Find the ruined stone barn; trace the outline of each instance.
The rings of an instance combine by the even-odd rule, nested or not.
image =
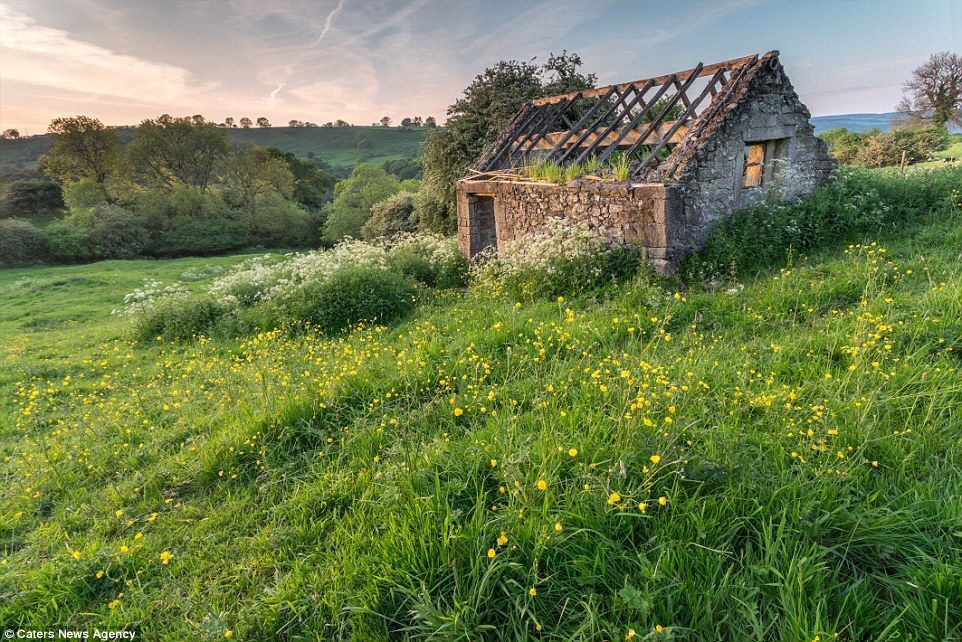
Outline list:
[[[685,256],[702,244],[714,223],[728,213],[763,198],[796,198],[831,180],[837,168],[823,141],[815,137],[809,111],[798,98],[779,60],[777,50],[642,80],[532,100],[513,117],[481,159],[456,185],[460,248],[468,257],[541,228],[549,217],[567,217],[604,230],[613,243],[641,245],[659,272],[671,272]]]

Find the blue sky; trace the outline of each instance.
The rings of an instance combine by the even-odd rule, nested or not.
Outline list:
[[[777,48],[797,91],[815,115],[892,111],[908,73],[934,51],[962,51],[962,0],[716,0],[712,1],[516,0],[153,0],[0,0],[0,125],[39,134],[54,116],[83,113],[113,124],[128,124],[166,112],[181,116],[200,113],[213,119],[267,116],[276,125],[294,119],[322,122],[339,118],[364,125],[384,116],[433,115],[443,120],[444,111],[477,72],[501,59],[528,59],[567,49],[583,56],[585,70],[597,73],[601,84],[626,81]]]

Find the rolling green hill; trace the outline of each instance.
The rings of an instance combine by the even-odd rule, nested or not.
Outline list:
[[[313,152],[313,157],[339,167],[351,167],[364,160],[377,164],[400,158],[419,156],[421,145],[429,129],[402,129],[365,126],[353,126],[341,128],[302,128],[280,127],[227,130],[233,144],[248,143],[277,148],[305,158]],[[30,166],[36,164],[39,156],[48,150],[51,144],[50,136],[45,135],[13,141],[0,140],[0,167]],[[130,139],[132,128],[120,129],[122,139]]]

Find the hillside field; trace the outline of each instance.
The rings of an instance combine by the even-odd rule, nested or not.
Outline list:
[[[232,144],[246,142],[269,147],[274,147],[305,158],[312,151],[316,158],[338,167],[349,168],[362,161],[380,164],[386,161],[420,156],[420,146],[429,130],[425,128],[416,128],[405,130],[394,127],[351,126],[340,128],[300,128],[282,127],[239,129],[226,129]],[[27,166],[35,165],[39,156],[47,151],[51,144],[50,136],[45,135],[13,141],[0,140],[0,167],[11,167],[20,164]],[[122,140],[130,139],[132,129],[121,129]]]
[[[0,622],[21,627],[134,628],[147,640],[468,639],[615,640],[951,640],[962,634],[962,224],[956,207],[924,221],[805,254],[789,253],[778,267],[707,288],[644,276],[603,291],[539,302],[518,303],[474,290],[430,294],[409,318],[389,328],[362,326],[340,337],[273,331],[243,338],[135,342],[129,319],[110,313],[148,278],[201,290],[244,256],[0,269]]]

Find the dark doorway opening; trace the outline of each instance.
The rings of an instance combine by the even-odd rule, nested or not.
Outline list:
[[[490,247],[497,247],[497,233],[494,212],[494,200],[493,196],[471,195],[469,199],[469,211],[471,234],[471,255],[476,254]]]

